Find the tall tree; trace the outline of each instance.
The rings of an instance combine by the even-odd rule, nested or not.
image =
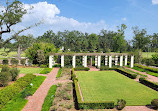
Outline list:
[[[88,50],[88,51],[93,52],[97,50],[98,38],[99,37],[95,34],[93,33],[89,35],[87,39],[88,39],[88,48],[87,46]]]
[[[152,36],[151,43],[151,47],[152,51],[158,51],[158,33],[154,33]]]

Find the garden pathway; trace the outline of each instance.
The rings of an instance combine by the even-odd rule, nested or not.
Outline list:
[[[95,68],[97,67],[91,66],[87,66],[91,69],[88,71],[99,71],[99,69]]]
[[[144,75],[147,75],[147,80],[154,82],[158,82],[158,77],[153,76],[148,74],[145,72],[141,72],[134,69],[129,68],[124,66],[124,68],[131,70],[135,72],[137,72]]]

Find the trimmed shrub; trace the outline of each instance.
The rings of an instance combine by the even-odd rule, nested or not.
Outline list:
[[[155,107],[156,108],[158,108],[158,99],[154,99],[151,101],[151,105]]]
[[[126,105],[126,101],[122,99],[118,99],[117,104],[117,108],[118,110],[122,110]]]
[[[4,86],[3,87],[8,85],[9,81],[11,80],[11,76],[9,72],[0,72],[0,85]]]
[[[29,74],[25,75],[25,76],[21,78],[16,81],[14,81],[16,82],[8,86],[1,90],[0,91],[0,109],[9,101],[21,91],[23,90],[21,89],[24,89],[32,80],[32,78],[33,80],[36,76],[32,74]]]
[[[9,72],[9,70],[10,70],[8,66],[4,65],[2,68],[1,72]]]
[[[88,67],[77,67],[73,69],[76,71],[89,71],[91,69]]]
[[[144,78],[139,78],[139,82],[157,91],[158,91],[158,84],[152,82],[147,80]]]
[[[42,74],[47,74],[51,72],[52,68],[45,68],[39,73]]]
[[[23,59],[19,62],[24,66],[25,66],[25,61],[27,60]]]
[[[57,64],[53,65],[53,67],[61,67],[61,65],[60,64]]]
[[[116,70],[118,68],[114,67],[110,68],[105,66],[101,66],[103,67],[100,67],[100,71],[107,70]]]
[[[77,80],[78,81],[77,77],[76,79],[76,75],[74,69],[74,67],[71,72],[71,77],[72,81]]]
[[[17,59],[13,58],[11,60],[11,64],[14,65],[16,65],[17,66],[19,62]]]
[[[155,62],[155,64],[158,64],[158,54],[154,54],[153,53],[152,58]]]
[[[153,68],[151,67],[145,66],[138,64],[134,64],[135,67],[138,67],[152,72],[158,73],[158,69],[157,68]]]
[[[59,78],[61,74],[62,69],[61,67],[58,71],[56,78]]]
[[[119,68],[117,68],[116,71],[132,79],[136,79],[137,77],[137,75],[132,73]]]
[[[40,68],[47,68],[47,65],[42,65],[44,64],[40,65]]]
[[[10,68],[10,72],[12,79],[12,81],[15,81],[20,71],[21,70],[19,70],[16,68],[12,68],[11,70]]]
[[[8,59],[4,59],[2,62],[3,65],[8,65]]]

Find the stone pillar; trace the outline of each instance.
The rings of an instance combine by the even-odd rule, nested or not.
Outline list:
[[[112,55],[110,55],[109,58],[109,68],[113,67],[112,66]]]
[[[87,56],[84,56],[84,67],[87,67]]]
[[[49,56],[49,68],[52,68],[53,64],[52,63],[52,56]]]
[[[27,67],[29,65],[29,61],[28,63],[29,59],[26,59],[25,63]]]
[[[120,58],[120,66],[123,66],[123,55],[121,55]]]
[[[97,55],[96,57],[95,55],[95,66],[99,65],[98,64],[97,62],[98,62],[97,58],[98,59]]]
[[[134,55],[131,55],[131,63],[130,67],[133,68],[134,66]]]
[[[108,63],[108,56],[106,54],[105,59],[105,64],[107,67]]]
[[[85,56],[83,56],[82,59],[82,64],[84,67],[84,60]]]
[[[64,55],[61,55],[61,67],[64,67]]]
[[[11,65],[13,65],[11,63],[11,59],[8,59],[8,64]]]
[[[115,65],[118,65],[118,56],[116,54],[115,59]]]
[[[55,63],[54,56],[52,56],[52,64],[54,67]]]
[[[101,56],[98,56],[98,68],[100,68],[101,64]]]
[[[76,56],[73,56],[72,65],[74,69],[76,65]]]
[[[127,60],[128,58],[127,54],[125,57],[125,67],[127,65],[127,61],[129,60]]]

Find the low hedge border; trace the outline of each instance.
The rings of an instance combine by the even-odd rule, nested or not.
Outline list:
[[[145,66],[138,64],[134,64],[134,66],[147,70],[153,72],[158,73],[158,69],[157,68],[153,68],[151,67]]]
[[[74,85],[77,98],[77,102],[79,110],[80,109],[113,109],[114,107],[114,101],[98,101],[84,102],[82,101],[78,85],[77,81],[78,83],[78,79],[77,79],[74,71],[74,67],[72,70],[72,77],[71,75]]]
[[[111,68],[107,67],[100,67],[100,71],[109,70],[116,70],[118,68],[114,67]]]
[[[73,69],[76,71],[89,71],[91,69],[88,67],[77,67]]]
[[[21,78],[16,81],[14,81],[16,82],[8,86],[1,90],[0,91],[0,109],[8,102],[21,91],[33,80],[36,76],[32,74],[29,74],[25,75],[25,76]]]
[[[56,78],[59,78],[61,75],[62,68],[61,67],[58,71]]]
[[[137,77],[137,75],[132,73],[119,68],[118,68],[114,71],[116,71],[132,79],[136,79]]]
[[[50,73],[53,68],[45,68],[39,73],[42,74],[46,74]]]
[[[152,82],[147,80],[144,78],[139,78],[139,82],[157,91],[158,91],[158,84]]]

